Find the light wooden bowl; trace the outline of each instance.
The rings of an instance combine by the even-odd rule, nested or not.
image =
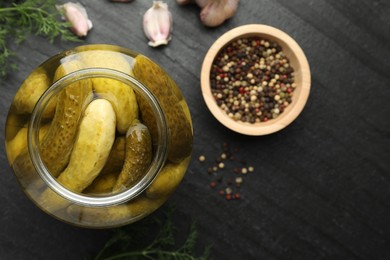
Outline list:
[[[310,90],[311,78],[309,64],[303,51],[293,38],[282,31],[271,26],[256,24],[251,24],[238,27],[229,31],[216,40],[207,53],[204,59],[201,71],[201,87],[204,100],[210,111],[216,119],[228,128],[242,134],[256,136],[270,134],[280,130],[284,128],[296,119],[303,109],[307,101]],[[230,42],[239,38],[253,37],[254,36],[260,37],[275,42],[280,45],[294,70],[294,79],[297,86],[292,97],[292,102],[286,108],[277,118],[268,120],[267,122],[251,123],[236,121],[228,116],[217,104],[212,94],[210,84],[210,73],[212,64],[219,51]]]

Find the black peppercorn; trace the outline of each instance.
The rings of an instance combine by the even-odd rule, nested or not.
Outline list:
[[[226,46],[219,52],[212,65],[212,69],[210,79],[211,89],[214,97],[218,105],[233,119],[238,121],[254,123],[267,121],[277,117],[284,111],[286,106],[292,102],[292,95],[296,86],[294,82],[293,69],[290,65],[288,60],[281,48],[277,43],[256,37],[237,39]]]

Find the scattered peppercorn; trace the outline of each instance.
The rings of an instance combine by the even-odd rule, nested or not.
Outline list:
[[[236,176],[235,181],[237,185],[242,183],[243,182],[243,178],[241,177],[237,177]]]
[[[202,162],[204,162],[206,158],[205,157],[204,155],[200,155],[199,157],[199,161]]]
[[[254,167],[247,163],[247,161],[243,159],[235,159],[237,155],[239,150],[238,148],[231,149],[226,141],[222,146],[222,151],[210,167],[207,168],[207,171],[212,178],[213,178],[209,185],[213,189],[218,186],[217,193],[229,200],[235,201],[233,200],[241,199],[242,185],[244,181],[244,178],[247,178],[248,172],[254,172]],[[200,158],[205,155],[200,155],[199,158]],[[199,160],[201,164],[204,161]],[[231,160],[232,156],[234,159]]]
[[[284,53],[280,45],[271,41],[257,37],[236,39],[224,47],[217,55],[212,65],[210,76],[211,90],[214,98],[219,106],[228,116],[237,121],[253,123],[265,122],[278,117],[292,101],[293,92],[296,87],[294,80],[294,70],[291,66],[289,60]]]
[[[231,194],[233,192],[232,188],[228,187],[225,189],[225,193],[227,194]]]

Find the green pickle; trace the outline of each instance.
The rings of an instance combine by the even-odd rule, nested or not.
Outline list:
[[[183,179],[191,157],[193,137],[191,117],[187,104],[177,85],[162,68],[144,56],[127,49],[110,45],[85,45],[56,55],[44,62],[28,76],[16,94],[9,110],[6,125],[6,151],[9,162],[23,190],[41,209],[60,220],[77,226],[97,228],[106,228],[119,226],[134,222],[152,213],[168,199]],[[62,187],[72,193],[94,199],[114,197],[135,190],[129,199],[103,206],[79,203],[66,197],[42,177],[41,166]],[[139,81],[157,100],[164,118],[157,117],[156,109],[142,89],[123,79],[122,73]],[[44,108],[34,108],[39,99],[52,84],[57,85],[62,81],[68,82],[63,88],[51,95]],[[41,109],[38,127],[31,125],[30,116]],[[38,167],[36,158],[40,158],[42,165]],[[98,70],[102,68],[107,70],[103,74]],[[162,127],[161,122],[166,122],[166,129]],[[32,145],[27,145],[33,140],[38,140]]]
[[[119,173],[113,172],[111,173],[101,174],[97,177],[94,180],[83,192],[83,193],[90,194],[99,194],[110,193],[112,190],[117,180]]]
[[[113,173],[114,172],[120,172],[123,166],[125,159],[126,140],[125,136],[117,136],[116,138],[105,165],[100,173],[100,175],[104,175]]]
[[[40,147],[42,159],[46,166],[53,176],[57,177],[58,175],[68,163],[73,146],[74,141],[76,137],[78,125],[82,115],[85,104],[89,103],[92,98],[92,86],[90,80],[86,79],[73,83],[62,90],[58,97],[57,102],[56,111],[49,130]],[[57,70],[56,74],[66,75],[70,73],[63,69],[65,67],[63,63]],[[80,67],[73,65],[71,70],[73,71]]]
[[[144,175],[149,167],[152,159],[152,150],[151,137],[148,128],[136,119],[135,119],[129,128],[126,134],[126,149],[125,153],[126,155],[123,167],[113,188],[113,192],[122,191],[138,182]]]
[[[168,159],[176,163],[181,161],[185,158],[189,156],[192,150],[192,129],[190,121],[179,102],[182,98],[182,96],[173,80],[167,75],[165,71],[143,55],[138,55],[135,60],[135,64],[133,70],[134,76],[138,79],[154,93],[159,100],[164,111],[166,118],[169,131],[169,136]],[[138,100],[143,121],[149,128],[154,139],[157,134],[157,130],[155,126],[154,118],[148,104],[141,98]],[[152,77],[149,75],[155,75]]]
[[[48,74],[43,68],[39,67],[30,74],[26,80],[25,80],[15,96],[13,102],[14,107],[17,114],[31,114],[35,105],[40,97],[46,90],[50,85],[51,80]],[[56,104],[55,102],[51,102],[43,114],[43,117],[49,118],[53,116],[55,112]]]

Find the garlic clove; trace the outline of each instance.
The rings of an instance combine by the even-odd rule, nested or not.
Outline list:
[[[207,4],[202,9],[200,14],[200,18],[203,24],[210,27],[214,27],[222,24],[226,20],[230,18],[234,15],[236,11],[238,6],[239,0],[209,0]],[[198,6],[202,1],[197,1]]]
[[[230,18],[233,17],[238,7],[239,0],[226,0],[226,4],[224,6],[225,20]]]
[[[71,31],[76,35],[80,37],[82,37],[86,36],[88,32],[93,26],[91,20],[88,19],[88,16],[86,10],[80,3],[75,3],[69,2],[62,5],[57,5],[56,8],[63,14],[63,18],[71,24]]]
[[[146,11],[143,18],[143,26],[144,32],[146,36],[149,40],[148,44],[153,47],[156,47],[162,45],[166,45],[171,40],[172,24],[172,16],[168,8],[167,4],[161,1],[154,1],[153,6]]]

